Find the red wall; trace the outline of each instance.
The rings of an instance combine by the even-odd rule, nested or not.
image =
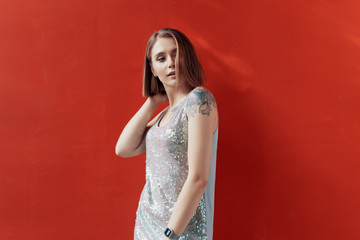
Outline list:
[[[95,240],[132,239],[136,208],[145,179],[145,155],[130,159],[123,159],[115,155],[115,144],[124,126],[145,101],[141,94],[141,81],[146,41],[154,31],[164,27],[179,28],[193,41],[206,72],[209,84],[205,86],[213,92],[218,102],[220,118],[218,157],[216,186],[214,239],[285,240],[360,239],[360,174],[360,111],[360,2],[355,0],[345,1],[292,1],[284,0],[262,1],[233,1],[187,0],[177,1],[61,0],[55,1],[1,0],[0,6],[0,239],[53,240]]]

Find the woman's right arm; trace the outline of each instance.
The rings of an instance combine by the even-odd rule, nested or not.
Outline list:
[[[117,142],[115,149],[115,153],[119,156],[125,158],[136,156],[144,152],[146,148],[145,147],[145,137],[146,133],[149,129],[156,121],[160,113],[151,121],[149,121],[155,112],[158,107],[160,103],[165,102],[167,99],[166,95],[162,95],[158,94],[158,95],[152,97],[148,97],[146,101],[138,111],[131,119],[124,128]]]

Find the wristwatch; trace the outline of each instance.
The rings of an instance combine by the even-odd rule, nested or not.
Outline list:
[[[171,239],[173,239],[178,240],[179,238],[179,236],[175,235],[174,231],[170,228],[168,226],[164,232],[165,236]]]

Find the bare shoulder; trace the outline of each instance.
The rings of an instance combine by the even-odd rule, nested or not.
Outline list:
[[[209,116],[214,114],[217,115],[217,105],[216,100],[213,94],[206,88],[201,86],[197,86],[199,87],[194,88],[189,94],[188,100],[186,105],[187,109],[187,112],[189,117],[193,117],[198,113],[202,115],[204,115]]]
[[[165,111],[166,108],[165,108],[157,114],[152,120],[148,122],[147,127],[148,128],[152,127],[156,122],[159,118],[161,114]]]

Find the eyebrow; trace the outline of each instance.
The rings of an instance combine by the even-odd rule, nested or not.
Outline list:
[[[160,52],[156,54],[155,57],[155,58],[160,55],[163,54],[164,54],[164,52]],[[173,48],[175,49],[171,50],[171,52],[177,51],[177,48]]]

